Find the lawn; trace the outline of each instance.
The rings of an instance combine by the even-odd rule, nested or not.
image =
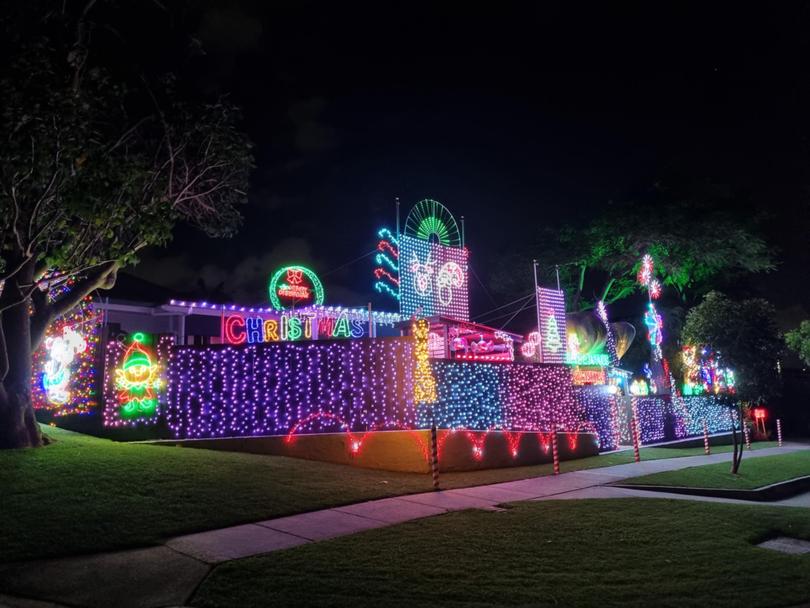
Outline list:
[[[46,433],[56,440],[43,449],[0,452],[0,562],[106,550],[157,543],[167,537],[383,497],[430,490],[430,475],[384,472],[289,458],[172,447],[117,443],[46,426]],[[442,488],[469,486],[551,474],[550,464],[518,468],[442,474]],[[631,451],[561,463],[563,472],[631,462]],[[642,449],[642,458],[662,458],[702,453],[700,449]]]
[[[693,467],[634,478],[628,483],[650,485],[685,486],[707,488],[740,489],[752,489],[795,478],[810,475],[810,449],[747,460],[744,455],[738,475],[731,475],[729,463],[716,464]]]
[[[649,499],[524,502],[502,512],[462,511],[220,565],[206,579],[190,603],[195,607],[331,606],[376,607],[449,606],[638,606],[642,607],[789,606],[810,601],[810,555],[788,556],[751,545],[780,533],[810,539],[810,515],[806,510]]]

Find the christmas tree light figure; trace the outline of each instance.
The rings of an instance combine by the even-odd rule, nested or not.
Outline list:
[[[545,348],[553,352],[558,352],[562,346],[559,329],[556,318],[552,313],[547,320],[545,338]]]

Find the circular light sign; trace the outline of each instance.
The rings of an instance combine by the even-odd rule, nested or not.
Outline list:
[[[268,287],[270,301],[275,310],[285,310],[297,306],[321,305],[324,301],[324,290],[320,280],[314,272],[308,268],[301,266],[288,266],[278,269],[272,276]]]

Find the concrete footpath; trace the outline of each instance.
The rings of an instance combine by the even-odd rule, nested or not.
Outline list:
[[[44,608],[58,606],[145,608],[181,605],[188,600],[213,566],[226,561],[257,555],[458,510],[471,509],[497,510],[499,504],[529,500],[646,497],[733,503],[752,505],[810,507],[810,493],[777,502],[762,503],[617,488],[605,485],[638,476],[707,464],[730,461],[730,453],[646,461],[496,484],[388,498],[172,538],[161,546],[84,556],[45,560],[0,566],[0,607],[23,608]],[[785,443],[783,447],[746,451],[745,459],[810,449],[809,445]]]

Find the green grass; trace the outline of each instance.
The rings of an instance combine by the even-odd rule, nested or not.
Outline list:
[[[634,478],[628,483],[650,485],[685,486],[707,488],[740,489],[752,489],[795,478],[810,475],[810,449],[802,451],[750,459],[743,458],[738,475],[731,475],[729,463],[706,465],[665,472]]]
[[[385,472],[289,458],[137,444],[123,444],[45,426],[45,430],[55,441],[44,449],[0,451],[0,562],[98,551],[152,544],[174,535],[216,528],[378,498],[430,490],[430,475]],[[550,464],[517,468],[442,474],[442,488],[463,487],[551,474]],[[632,451],[561,463],[563,472],[632,462]],[[649,459],[691,455],[702,450],[651,448],[642,450],[642,457]]]
[[[810,555],[788,556],[751,545],[781,533],[810,539],[810,514],[806,510],[645,499],[617,499],[609,500],[521,502],[504,512],[463,511],[261,556],[218,565],[190,602],[199,608],[285,606],[350,606],[357,608],[432,606],[630,606],[649,607],[791,606],[810,600]]]

